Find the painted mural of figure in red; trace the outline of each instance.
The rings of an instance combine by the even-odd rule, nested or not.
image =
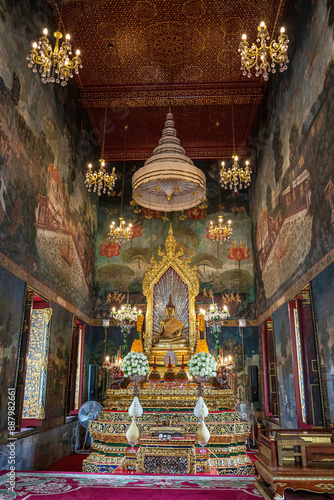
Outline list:
[[[131,239],[142,236],[142,226],[133,225],[132,228],[132,234]]]
[[[108,257],[106,258],[110,258],[121,255],[120,254],[119,251],[121,247],[117,243],[116,245],[111,243],[103,244],[103,243],[99,245],[100,250],[99,255],[104,256]]]
[[[247,260],[250,258],[249,249],[246,242],[245,248],[243,245],[242,241],[240,241],[240,246],[237,246],[236,240],[235,242],[234,240],[234,244],[233,249],[231,244],[229,245],[228,252],[228,259],[233,260],[233,259],[237,261],[239,265],[239,270],[240,268],[240,262],[243,260]]]

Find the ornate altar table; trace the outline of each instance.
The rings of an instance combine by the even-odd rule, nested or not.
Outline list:
[[[178,473],[189,473],[212,472],[222,475],[253,475],[255,472],[253,464],[245,452],[245,442],[250,430],[249,424],[239,420],[239,413],[233,410],[234,399],[231,390],[222,390],[206,389],[204,395],[205,402],[210,412],[205,421],[211,435],[210,440],[206,447],[209,453],[198,454],[200,448],[194,435],[198,427],[198,420],[193,413],[198,397],[198,390],[195,384],[186,389],[165,389],[161,383],[154,390],[147,384],[140,390],[139,399],[144,411],[142,417],[138,418],[137,424],[142,436],[136,448],[136,453],[131,453],[126,437],[126,432],[132,421],[127,411],[133,399],[133,389],[108,390],[104,410],[100,412],[98,420],[90,422],[90,431],[94,440],[93,451],[83,463],[83,471],[112,473],[117,465],[123,470],[135,470],[139,472],[150,472],[161,471],[173,473],[179,466]],[[158,437],[160,433],[171,435],[170,441],[163,441]],[[171,459],[183,457],[184,461]],[[169,461],[162,457],[170,457]],[[158,456],[162,459],[153,458]]]

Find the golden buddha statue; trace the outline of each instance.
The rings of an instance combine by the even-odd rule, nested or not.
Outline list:
[[[160,322],[160,328],[159,333],[153,340],[153,345],[159,347],[163,348],[170,347],[170,345],[183,347],[187,345],[187,339],[182,336],[182,331],[184,324],[179,320],[175,316],[175,307],[172,301],[171,293],[169,296],[169,301],[166,307],[166,312],[167,318]]]

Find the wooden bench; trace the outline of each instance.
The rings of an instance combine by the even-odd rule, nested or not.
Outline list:
[[[255,464],[258,476],[255,484],[259,491],[267,498],[283,498],[285,489],[304,490],[316,493],[334,493],[334,470],[333,463],[324,459],[334,457],[334,448],[333,429],[322,430],[318,429],[265,429],[258,425],[258,460]],[[290,457],[290,463],[283,460]],[[324,463],[316,464],[319,459]],[[312,467],[307,466],[312,463]]]
[[[307,467],[313,466],[313,462],[329,462],[328,458],[331,459],[331,464],[334,468],[334,445],[318,444],[311,444],[306,446]]]

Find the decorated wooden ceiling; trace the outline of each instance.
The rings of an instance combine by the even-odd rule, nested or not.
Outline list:
[[[241,35],[245,32],[250,40],[255,42],[258,24],[264,19],[272,38],[277,38],[285,0],[66,0],[61,7],[61,17],[67,31],[71,33],[74,48],[81,48],[83,67],[77,80],[79,86],[81,103],[88,110],[93,128],[102,136],[104,109],[108,106],[108,119],[105,149],[105,159],[110,161],[123,159],[146,160],[152,153],[160,138],[168,107],[171,106],[178,135],[188,156],[194,159],[228,158],[233,152],[232,117],[232,101],[234,109],[236,153],[242,156],[246,153],[247,142],[253,131],[257,114],[264,95],[264,81],[254,76],[250,79],[242,75],[238,50]],[[126,150],[124,150],[124,125],[128,125],[128,137]],[[107,48],[111,43],[113,47],[111,53]],[[59,10],[55,8],[56,17]]]

